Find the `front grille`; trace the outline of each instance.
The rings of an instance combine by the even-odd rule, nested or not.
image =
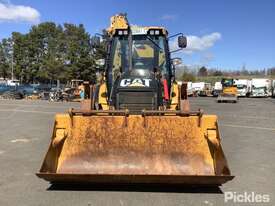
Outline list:
[[[129,109],[131,113],[132,112],[136,112],[140,111],[144,109],[149,110],[155,110],[157,107],[157,95],[153,92],[143,92],[145,91],[140,92],[126,91],[122,91],[124,92],[119,92],[117,95],[117,108],[122,109]]]

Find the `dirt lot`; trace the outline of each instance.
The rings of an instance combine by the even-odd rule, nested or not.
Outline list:
[[[270,203],[254,203],[254,205],[275,205],[275,160],[275,99],[242,99],[236,104],[216,104],[214,98],[191,98],[192,109],[202,108],[206,113],[218,115],[223,147],[232,173],[236,176],[234,180],[219,188],[195,188],[159,186],[112,186],[107,187],[101,186],[77,187],[52,187],[46,182],[34,176],[40,166],[48,145],[56,112],[63,112],[72,107],[78,107],[79,103],[51,103],[43,101],[24,101],[0,100],[0,198],[0,205],[18,206],[62,205],[66,206],[73,205],[89,206],[104,205],[148,205],[152,206],[171,205],[251,205],[251,203],[242,203],[224,202],[224,192],[234,192],[238,195],[245,192],[263,195],[269,195]]]

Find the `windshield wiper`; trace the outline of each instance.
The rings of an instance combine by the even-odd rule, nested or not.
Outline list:
[[[158,49],[163,51],[163,49],[152,39],[148,36],[145,37],[152,42]]]

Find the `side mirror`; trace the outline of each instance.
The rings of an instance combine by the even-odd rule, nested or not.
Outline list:
[[[91,43],[92,47],[97,48],[100,46],[100,37],[96,36],[93,36],[91,39]]]
[[[177,57],[178,58],[173,58],[172,61],[173,66],[176,66],[182,64],[182,59]]]
[[[186,48],[187,46],[187,38],[184,36],[179,36],[178,39],[178,47],[181,48]]]

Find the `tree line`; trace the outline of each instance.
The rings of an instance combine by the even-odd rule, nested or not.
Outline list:
[[[234,78],[243,77],[253,76],[255,77],[259,76],[260,77],[268,76],[275,77],[275,67],[270,68],[266,69],[250,70],[245,69],[245,68],[234,70],[227,70],[219,69],[207,68],[204,66],[200,67],[196,69],[187,67],[188,66],[184,66],[180,68],[179,67],[178,75],[178,79],[184,81],[192,81],[192,82],[203,79],[208,77],[212,77],[216,79],[220,79],[224,77],[236,77]]]
[[[102,43],[98,49],[93,48],[91,41],[91,37],[82,24],[77,25],[66,23],[62,25],[58,25],[52,22],[46,22],[31,27],[30,31],[26,34],[22,34],[18,32],[13,32],[11,37],[0,40],[0,76],[5,79],[13,77],[20,80],[24,83],[36,83],[34,82],[48,83],[54,80],[59,80],[62,82],[66,82],[72,79],[80,79],[93,82],[96,81],[96,73],[99,69],[96,60],[104,58],[105,54],[104,44]],[[178,78],[184,81],[195,81],[197,77],[202,77],[213,76],[217,77],[226,76],[269,75],[275,75],[275,68],[271,68],[267,70],[255,70],[249,71],[245,69],[228,71],[220,69],[210,69],[203,66],[198,69],[191,69],[185,66],[180,66]]]
[[[65,23],[64,25],[58,25],[52,22],[47,22],[32,26],[30,30],[26,35],[18,32],[13,32],[11,37],[2,39],[0,43],[0,77],[7,78],[11,78],[13,69],[13,77],[20,80],[25,83],[43,82],[48,83],[53,80],[58,80],[65,82],[74,79],[80,79],[90,81],[95,81],[98,68],[95,60],[98,59],[103,58],[104,54],[103,46],[96,49],[92,47],[91,37],[82,24],[78,25]]]

